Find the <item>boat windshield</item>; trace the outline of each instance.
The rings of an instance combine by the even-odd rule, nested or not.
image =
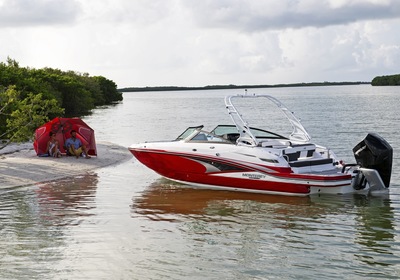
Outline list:
[[[188,127],[183,133],[176,138],[176,140],[183,140],[194,134],[198,134],[204,126],[202,125],[200,126],[192,127]]]
[[[202,131],[203,126],[198,126],[196,127],[190,127],[185,130],[180,136],[178,136],[176,140],[178,141],[182,140],[188,142],[211,142],[228,143],[232,143],[232,141],[214,133],[203,130]]]
[[[288,139],[288,138],[278,134],[265,130],[257,128],[251,127],[250,126],[250,130],[253,135],[257,138],[262,139]],[[237,127],[234,125],[219,125],[210,132],[214,134],[225,138],[227,136],[225,135],[239,134]]]

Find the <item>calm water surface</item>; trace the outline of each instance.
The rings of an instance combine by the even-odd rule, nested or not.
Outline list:
[[[400,151],[399,126],[400,87],[341,86],[337,87],[262,89],[249,91],[271,94],[279,99],[297,114],[316,142],[330,147],[347,162],[354,162],[351,150],[369,131],[378,132],[394,147],[394,163],[390,194],[378,196],[326,196],[305,198],[248,194],[187,188],[163,179],[133,159],[115,166],[108,167],[80,176],[59,181],[0,191],[0,279],[336,279],[400,279],[400,273]],[[99,109],[85,119],[96,131],[96,140],[113,142],[127,147],[134,142],[173,139],[188,126],[203,124],[210,128],[220,123],[231,124],[222,99],[229,91],[175,92],[124,93],[124,103]]]

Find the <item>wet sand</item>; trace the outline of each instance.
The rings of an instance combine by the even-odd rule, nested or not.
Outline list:
[[[99,168],[116,164],[131,159],[132,155],[127,148],[108,142],[101,142],[97,144],[97,155],[87,159],[82,157],[78,158],[69,156],[63,156],[62,158],[44,157],[38,157],[33,149],[32,144],[11,145],[0,151],[0,188],[10,188],[19,186],[23,186],[35,184],[41,182],[51,181],[72,176],[80,175]]]

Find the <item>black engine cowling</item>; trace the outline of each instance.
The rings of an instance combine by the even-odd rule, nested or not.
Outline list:
[[[362,141],[353,148],[353,151],[357,164],[364,168],[374,169],[377,170],[384,184],[388,188],[390,184],[391,173],[392,169],[393,149],[387,141],[377,134],[373,133],[369,133]]]

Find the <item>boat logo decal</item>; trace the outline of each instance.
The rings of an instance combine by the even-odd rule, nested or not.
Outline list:
[[[247,173],[242,173],[242,176],[245,177],[249,178],[250,179],[262,179],[266,178],[266,176],[261,174]]]

